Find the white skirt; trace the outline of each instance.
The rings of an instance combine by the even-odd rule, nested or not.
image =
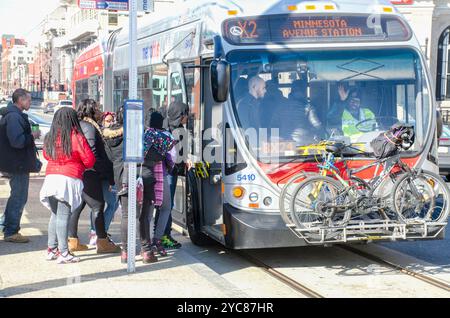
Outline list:
[[[83,184],[82,180],[65,176],[54,174],[46,176],[42,187],[40,193],[40,202],[47,208],[51,210],[50,204],[48,198],[54,196],[58,200],[67,202],[71,208],[71,213],[75,210],[81,205],[82,201]]]

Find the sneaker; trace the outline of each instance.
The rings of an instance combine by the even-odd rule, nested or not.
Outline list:
[[[47,250],[47,255],[46,260],[50,261],[55,260],[59,257],[60,254],[58,248],[50,248],[50,246]]]
[[[3,238],[5,242],[18,243],[28,243],[29,241],[29,239],[27,237],[23,236],[19,233],[17,233],[11,236]]]
[[[80,261],[80,258],[75,256],[71,253],[67,251],[63,254],[60,254],[57,259],[57,263],[59,264],[63,264],[76,263]]]
[[[152,245],[152,249],[156,251],[159,255],[163,257],[167,256],[167,252],[164,248],[162,244],[161,240],[155,240],[154,238]]]
[[[163,236],[161,240],[162,244],[162,246],[166,249],[179,249],[182,245],[171,237],[172,236]]]
[[[91,231],[89,235],[89,245],[96,246],[97,240],[97,236],[95,231]]]

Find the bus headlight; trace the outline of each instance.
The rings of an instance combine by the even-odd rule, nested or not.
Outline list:
[[[264,205],[266,206],[270,206],[272,203],[272,198],[270,197],[265,197],[263,201]]]

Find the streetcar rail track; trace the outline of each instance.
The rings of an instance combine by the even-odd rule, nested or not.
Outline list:
[[[276,279],[304,295],[310,298],[324,298],[324,296],[309,288],[297,281],[280,272],[269,265],[254,257],[244,252],[240,251],[236,251],[236,253],[246,260],[264,271]]]
[[[346,245],[337,245],[341,248],[352,253],[360,256],[392,269],[396,270],[400,272],[439,288],[450,292],[450,284],[441,280],[437,279],[421,273],[416,272],[406,268],[403,266],[399,265],[375,255],[365,252],[353,247]]]

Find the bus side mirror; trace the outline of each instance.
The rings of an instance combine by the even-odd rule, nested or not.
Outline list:
[[[229,63],[223,60],[213,60],[210,66],[211,88],[214,100],[218,103],[224,103],[227,99],[229,89],[230,77],[231,68]]]

